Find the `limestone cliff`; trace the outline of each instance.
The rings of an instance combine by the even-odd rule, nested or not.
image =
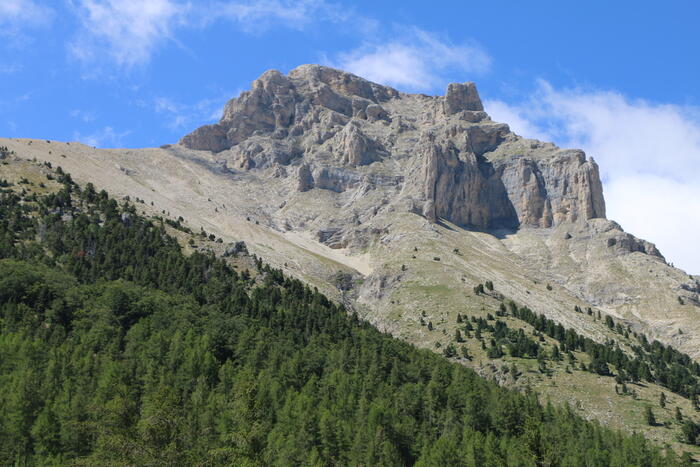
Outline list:
[[[484,111],[476,86],[472,83],[449,84],[445,96],[435,97],[402,93],[335,69],[314,65],[303,65],[286,75],[269,70],[253,83],[252,89],[229,101],[220,122],[199,128],[182,139],[181,144],[187,148],[214,152],[231,171],[274,168],[281,177],[297,177],[291,185],[301,193],[316,188],[341,193],[350,190],[366,190],[381,173],[401,173],[397,196],[393,200],[433,221],[441,218],[459,225],[481,229],[516,228],[521,226],[552,227],[561,223],[605,217],[605,208],[597,165],[581,151],[559,149],[552,145],[524,139],[512,133],[507,125],[493,122]]]

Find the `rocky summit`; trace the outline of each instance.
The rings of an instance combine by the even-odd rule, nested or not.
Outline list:
[[[289,180],[289,186],[301,192],[317,188],[332,191],[349,200],[357,200],[370,190],[390,190],[385,204],[421,214],[434,222],[441,218],[469,228],[488,229],[526,226],[551,227],[561,223],[605,217],[605,208],[597,164],[579,150],[562,150],[552,145],[524,139],[511,132],[506,124],[493,122],[485,112],[474,83],[450,84],[444,96],[436,97],[402,93],[335,69],[314,65],[304,65],[293,70],[286,76],[276,71],[268,71],[253,83],[252,89],[229,101],[219,124],[203,126],[183,138],[180,143],[187,148],[214,152],[227,169],[233,172],[272,169],[279,178]],[[353,210],[353,216],[361,216],[362,204],[353,202],[361,211]]]

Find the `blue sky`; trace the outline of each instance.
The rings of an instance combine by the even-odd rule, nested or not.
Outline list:
[[[0,136],[77,140],[100,147],[143,147],[172,142],[201,124],[216,121],[226,100],[249,87],[250,82],[270,67],[286,72],[302,63],[320,63],[341,67],[405,91],[441,94],[450,81],[475,81],[493,119],[509,123],[517,133],[583,148],[601,164],[610,217],[620,222],[628,231],[657,243],[669,260],[693,273],[700,273],[700,250],[695,239],[700,228],[700,113],[700,1],[561,2],[555,1],[354,2],[263,0],[0,0]]]

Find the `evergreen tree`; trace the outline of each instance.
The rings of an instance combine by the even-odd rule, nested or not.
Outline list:
[[[645,409],[645,417],[646,423],[650,426],[655,426],[656,424],[656,420],[653,412],[650,406],[646,406]]]
[[[676,457],[649,444],[643,438],[612,431],[585,420],[565,408],[543,407],[535,396],[507,390],[430,351],[421,350],[381,332],[310,287],[250,256],[252,266],[239,272],[210,253],[183,254],[177,240],[166,233],[166,222],[139,217],[132,205],[119,205],[103,191],[82,190],[61,170],[61,191],[32,199],[27,195],[0,192],[0,465],[569,465],[679,465]],[[502,335],[493,347],[514,337],[506,326],[480,319],[477,330]]]
[[[698,434],[700,433],[700,427],[691,420],[686,418],[681,427],[682,433],[682,440],[687,443],[693,445],[697,443]]]

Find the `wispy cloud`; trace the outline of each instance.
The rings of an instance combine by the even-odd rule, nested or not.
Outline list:
[[[123,146],[123,139],[132,132],[131,131],[117,132],[111,126],[107,126],[89,134],[82,134],[76,131],[73,135],[73,140],[80,142],[86,145],[102,148],[109,147],[113,148]]]
[[[89,123],[96,120],[96,115],[94,111],[75,109],[68,112],[71,117],[79,119],[85,123]]]
[[[27,30],[31,28],[35,28],[48,25],[51,21],[53,16],[53,11],[51,8],[41,5],[33,0],[0,0],[0,37],[3,38],[1,46],[19,47],[26,46],[29,37]],[[5,74],[17,71],[12,65],[8,65],[0,72]]]
[[[52,14],[52,10],[45,6],[41,6],[32,0],[3,0],[0,3],[0,24],[5,25],[34,24],[43,24],[49,21]]]
[[[524,136],[556,141],[562,145],[582,148],[599,162],[602,172],[609,217],[618,221],[630,232],[654,242],[671,261],[690,272],[700,273],[700,249],[687,247],[690,233],[700,231],[700,153],[700,109],[631,99],[617,92],[593,90],[569,89],[560,90],[543,81],[539,83],[537,91],[525,101],[512,105],[501,101],[487,101],[484,106],[494,119],[508,123],[515,132]]]
[[[102,61],[106,57],[118,66],[127,69],[148,63],[156,51],[170,43],[178,44],[177,35],[180,30],[187,28],[195,29],[207,27],[216,22],[224,21],[247,33],[259,33],[273,26],[297,29],[302,29],[312,23],[328,21],[337,22],[346,20],[350,14],[347,10],[322,0],[259,0],[237,1],[212,0],[195,3],[183,0],[142,0],[138,2],[131,0],[74,0],[74,10],[79,19],[81,29],[69,45],[70,54],[87,65]]]
[[[188,129],[195,126],[216,121],[220,119],[222,114],[224,105],[233,94],[228,92],[215,97],[202,99],[193,104],[183,104],[166,97],[157,97],[153,102],[153,108],[157,114],[164,115],[166,119],[164,123],[167,128],[173,131],[180,131]],[[146,106],[145,102],[140,105]]]
[[[447,38],[411,26],[400,31],[399,38],[387,41],[369,42],[352,51],[339,54],[336,58],[329,60],[330,64],[359,75],[373,81],[410,90],[429,90],[445,84],[444,73],[456,70],[464,73],[479,74],[487,72],[491,64],[491,58],[482,47],[475,43],[454,44]]]
[[[145,0],[137,2],[130,0],[78,0],[77,12],[83,29],[69,45],[70,52],[81,61],[86,62],[98,61],[104,53],[118,65],[129,68],[149,61],[154,51],[164,43],[174,39],[173,32],[174,28],[185,23],[185,15],[191,6],[186,3],[180,3],[173,0]]]

